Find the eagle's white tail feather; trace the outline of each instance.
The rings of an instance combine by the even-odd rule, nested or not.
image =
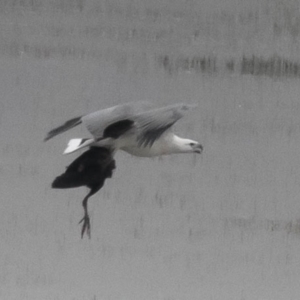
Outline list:
[[[63,154],[69,154],[74,152],[80,149],[91,146],[100,147],[108,147],[108,148],[112,147],[114,139],[110,138],[106,138],[96,141],[92,138],[74,138],[69,141],[66,149],[64,150]]]
[[[95,141],[94,139],[93,139],[75,138],[70,140],[66,149],[65,149],[63,154],[69,154],[74,152],[78,150],[88,146],[96,142]]]

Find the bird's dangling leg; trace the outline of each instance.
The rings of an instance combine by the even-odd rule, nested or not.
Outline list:
[[[84,210],[84,217],[80,220],[79,224],[82,223],[83,223],[81,233],[81,238],[83,238],[85,231],[90,239],[91,238],[90,229],[90,220],[88,212],[87,203],[89,197],[91,196],[90,193],[84,198],[84,199],[82,203]]]
[[[91,238],[90,221],[89,215],[88,212],[88,207],[87,203],[89,198],[90,197],[98,191],[103,185],[102,183],[92,186],[90,191],[87,195],[83,200],[82,204],[84,209],[84,217],[80,220],[79,224],[82,223],[83,223],[81,233],[81,238],[83,238],[85,231],[90,239]]]

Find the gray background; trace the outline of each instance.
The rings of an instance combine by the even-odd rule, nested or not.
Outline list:
[[[299,41],[300,17],[298,1],[206,0],[202,1],[58,0],[1,0],[0,5],[0,153],[1,199],[0,222],[0,299],[91,300],[139,299],[176,300],[195,299],[224,300],[277,300],[300,299],[300,158],[299,154],[300,126]],[[198,103],[198,107],[175,126],[177,134],[199,140],[204,146],[203,155],[177,155],[153,159],[140,159],[121,152],[116,155],[117,169],[101,191],[90,200],[89,208],[92,220],[92,239],[81,239],[79,222],[83,213],[81,201],[87,189],[51,190],[51,183],[78,154],[63,156],[62,152],[69,138],[89,135],[84,128],[77,128],[46,143],[41,142],[47,131],[73,117],[119,103],[139,100],[148,100],[161,105],[183,102]]]

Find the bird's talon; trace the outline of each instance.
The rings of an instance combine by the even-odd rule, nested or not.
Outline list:
[[[86,215],[79,221],[78,225],[79,224],[83,222],[81,233],[81,238],[83,238],[85,231],[86,233],[87,234],[89,238],[91,238],[90,229],[90,220],[88,215]]]

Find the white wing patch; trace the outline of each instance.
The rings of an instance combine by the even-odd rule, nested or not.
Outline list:
[[[75,138],[73,139],[71,139],[68,144],[66,149],[65,149],[63,154],[69,154],[74,152],[91,144],[95,142],[95,140],[93,139]]]

